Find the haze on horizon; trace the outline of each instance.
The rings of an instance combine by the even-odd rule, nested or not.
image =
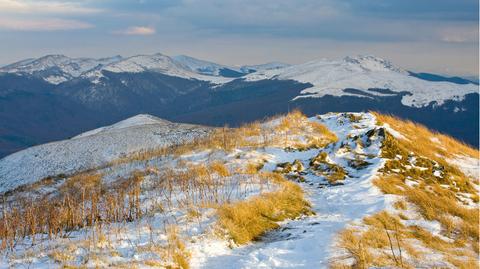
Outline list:
[[[478,76],[478,16],[479,5],[477,0],[385,0],[381,1],[371,0],[362,1],[348,0],[301,0],[297,1],[277,0],[203,0],[166,0],[162,1],[144,0],[129,1],[125,0],[66,0],[0,0],[0,65],[5,65],[22,59],[42,56],[46,54],[63,54],[73,57],[103,57],[119,54],[125,56],[160,52],[169,55],[183,54],[228,65],[254,64],[272,61],[280,61],[294,64],[320,58],[341,58],[348,55],[370,54],[391,60],[399,66],[416,71],[434,72],[442,74]]]

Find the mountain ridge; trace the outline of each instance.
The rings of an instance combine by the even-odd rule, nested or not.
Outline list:
[[[266,65],[255,70],[230,67],[229,72],[249,72],[239,77],[232,73],[225,75],[224,65],[196,59],[181,63],[163,54],[124,57],[118,56],[104,60],[113,62],[103,65],[91,60],[79,59],[82,64],[65,61],[65,56],[51,56],[61,62],[60,66],[44,64],[39,66],[45,69],[35,70],[25,67],[21,73],[16,69],[0,71],[0,119],[5,125],[0,131],[0,157],[28,146],[74,136],[85,131],[114,123],[122,119],[142,113],[155,115],[172,121],[219,126],[227,124],[234,126],[298,108],[309,114],[333,111],[380,111],[413,120],[477,146],[478,142],[478,85],[465,80],[429,74],[416,73],[397,67],[389,61],[373,56],[346,57],[340,60],[316,60],[304,64],[285,66],[280,64]],[[21,61],[17,66],[26,66],[36,60]],[[85,66],[94,68],[83,72]]]

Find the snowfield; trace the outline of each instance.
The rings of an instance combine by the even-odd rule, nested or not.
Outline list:
[[[119,56],[98,59],[86,58],[71,58],[61,55],[48,55],[37,59],[31,59],[22,61],[0,68],[0,72],[33,74],[42,72],[53,73],[43,79],[46,81],[53,84],[58,84],[80,76],[84,73],[92,69],[118,61],[123,59]]]
[[[178,144],[189,141],[197,137],[205,135],[209,132],[210,128],[193,125],[174,123],[148,115],[138,115],[113,125],[93,130],[79,135],[71,139],[35,146],[10,155],[0,160],[0,192],[4,192],[25,184],[32,183],[48,176],[54,176],[60,174],[69,174],[103,165],[113,160],[135,152]]]
[[[279,69],[256,72],[246,76],[246,81],[254,81],[266,79],[273,79],[286,80],[290,79],[305,83],[311,83],[313,86],[302,91],[300,96],[295,98],[320,97],[328,95],[336,96],[353,95],[366,96],[344,91],[344,89],[354,89],[362,91],[370,95],[387,96],[392,93],[380,90],[392,90],[395,94],[406,92],[402,99],[402,104],[415,107],[422,107],[434,102],[441,106],[446,100],[462,100],[466,94],[478,92],[479,86],[474,84],[458,84],[447,82],[436,82],[428,81],[411,76],[406,71],[396,67],[386,60],[372,56],[361,56],[357,57],[347,57],[340,61],[320,60]]]
[[[103,76],[101,72],[104,70],[116,73],[127,72],[132,73],[136,73],[148,71],[158,72],[167,75],[189,79],[196,79],[205,81],[209,81],[216,84],[225,83],[230,81],[233,79],[210,75],[203,75],[192,70],[186,69],[184,65],[165,55],[159,53],[152,55],[139,55],[130,57],[110,64],[84,74],[84,76],[90,79],[94,82],[98,82],[99,78]]]

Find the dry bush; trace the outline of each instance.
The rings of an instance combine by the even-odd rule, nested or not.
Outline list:
[[[358,231],[351,229],[345,229],[339,233],[339,247],[345,250],[349,254],[348,258],[354,258],[354,263],[351,268],[369,268],[372,263],[373,258],[372,255],[365,244],[361,239],[359,235],[357,235]],[[341,264],[341,260],[336,259],[333,261],[336,265],[337,263],[336,267],[340,268]]]
[[[336,267],[345,266],[345,260],[349,258],[353,258],[354,264],[350,267],[355,268],[388,267],[412,268],[412,265],[404,258],[408,256],[415,259],[420,255],[411,244],[406,241],[409,236],[408,230],[401,224],[400,219],[384,211],[363,219],[363,228],[348,228],[339,233],[338,247],[348,252],[348,256],[344,257],[338,257],[333,260]]]
[[[134,173],[131,178],[120,180],[111,185],[107,186],[102,183],[101,175],[95,174],[81,174],[68,179],[59,187],[59,191],[54,195],[48,195],[35,199],[26,200],[22,199],[11,202],[2,202],[3,213],[0,219],[0,238],[2,242],[1,249],[12,248],[16,241],[31,237],[33,244],[37,234],[47,234],[49,238],[66,235],[71,231],[101,223],[107,223],[125,221],[132,221],[141,217],[142,213],[140,207],[140,184],[143,179],[142,174]]]
[[[279,190],[259,195],[251,198],[247,200],[223,205],[218,208],[219,224],[228,234],[229,238],[233,239],[236,244],[244,244],[256,239],[267,231],[278,227],[277,222],[287,219],[292,219],[304,214],[310,214],[309,205],[304,198],[302,189],[296,184],[287,181],[277,174],[271,174],[270,177],[277,182],[281,182],[281,187]]]

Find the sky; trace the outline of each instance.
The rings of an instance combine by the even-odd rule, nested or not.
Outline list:
[[[62,54],[73,57],[103,57],[117,55],[126,56],[159,53],[170,55],[184,54],[228,65],[257,64],[272,61],[277,61],[295,64],[321,58],[338,59],[346,56],[373,55],[387,59],[399,66],[410,70],[453,75],[478,76],[479,14],[478,0],[129,0],[0,0],[0,66],[23,59],[51,54]]]

